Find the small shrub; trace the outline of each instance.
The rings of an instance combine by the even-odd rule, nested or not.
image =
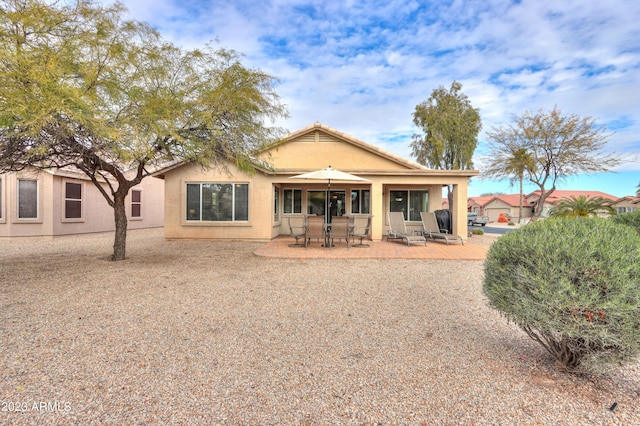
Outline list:
[[[484,230],[480,228],[473,228],[471,232],[476,235],[484,235]]]
[[[640,244],[640,236],[630,228],[602,218],[576,218],[572,219],[549,219],[538,221],[504,235],[491,246],[484,267],[485,274],[483,291],[492,306],[518,325],[533,339],[541,344],[555,359],[559,365],[570,371],[602,372],[619,363],[633,361],[640,355]]]
[[[640,235],[640,210],[636,210],[638,211],[616,215],[611,217],[611,220],[616,223],[625,225],[630,226],[636,230]]]

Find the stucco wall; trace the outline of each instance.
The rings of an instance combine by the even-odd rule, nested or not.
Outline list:
[[[99,191],[91,181],[79,174],[65,172],[57,174],[31,169],[27,171],[0,175],[2,214],[0,221],[0,237],[45,236],[63,235],[111,231],[115,230],[113,210]],[[128,229],[152,227],[162,227],[164,218],[164,182],[160,179],[148,177],[135,188],[142,190],[142,219],[129,219]],[[38,181],[38,217],[34,219],[18,219],[17,208],[17,187],[19,179],[33,179]],[[65,193],[65,182],[79,183],[82,187],[82,217],[78,219],[65,219],[64,201]],[[128,216],[131,211],[130,207],[131,197],[126,199]]]
[[[321,191],[327,190],[327,182],[323,180],[300,180],[290,178],[295,175],[325,168],[329,166],[365,178],[369,182],[343,181],[333,181],[330,190],[344,191],[349,204],[351,189],[370,189],[370,213],[373,217],[371,232],[373,240],[381,240],[388,230],[387,215],[389,204],[389,191],[394,190],[429,190],[428,210],[432,211],[442,209],[442,186],[453,185],[454,197],[452,208],[454,212],[454,232],[466,238],[466,215],[468,178],[478,173],[474,171],[454,171],[430,170],[361,142],[321,125],[317,124],[294,134],[291,138],[263,153],[260,158],[269,163],[273,171],[259,171],[251,177],[230,165],[228,170],[214,168],[207,170],[191,165],[175,165],[157,173],[165,179],[165,218],[164,223],[165,237],[170,239],[185,238],[199,238],[245,240],[264,240],[289,233],[287,216],[282,212],[283,189],[301,189],[303,193],[303,210],[301,214],[306,214],[306,196],[308,190]],[[244,222],[220,222],[187,220],[186,193],[188,183],[203,183],[208,182],[249,183],[249,219]],[[279,220],[274,217],[274,189],[279,193]],[[421,227],[420,221],[407,224],[417,229]],[[347,214],[351,214],[350,208],[347,204]]]
[[[229,166],[228,172],[219,168],[205,170],[198,166],[188,165],[173,170],[165,174],[165,205],[164,228],[165,239],[192,238],[246,240],[268,240],[277,235],[273,218],[273,191],[271,182],[264,174],[258,173],[252,176],[240,171],[233,166]],[[203,222],[187,221],[186,216],[186,183],[204,183],[202,182],[231,183],[249,183],[249,220],[245,222]]]

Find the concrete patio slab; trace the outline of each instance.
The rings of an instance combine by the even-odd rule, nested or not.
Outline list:
[[[254,252],[258,256],[277,258],[324,259],[330,258],[353,259],[370,259],[374,258],[383,259],[427,259],[450,260],[476,260],[481,261],[485,259],[489,247],[467,242],[463,245],[459,244],[451,244],[429,241],[426,246],[420,245],[407,246],[403,241],[368,241],[369,247],[352,247],[348,250],[345,242],[336,243],[335,247],[329,248],[323,247],[321,242],[313,242],[307,247],[292,247],[288,246],[295,241],[289,236],[281,236],[266,243]]]

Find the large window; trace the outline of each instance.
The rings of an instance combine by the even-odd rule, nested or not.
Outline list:
[[[18,219],[37,219],[38,215],[38,184],[37,180],[18,179]]]
[[[186,219],[189,221],[247,221],[249,208],[248,191],[248,184],[244,183],[188,183],[186,190]]]
[[[130,217],[138,219],[142,218],[142,209],[141,211],[142,203],[142,190],[131,190],[131,212]]]
[[[634,206],[624,206],[620,207],[617,207],[617,214],[631,213],[632,212],[636,211],[637,208]]]
[[[325,203],[326,191],[307,191],[307,214],[325,215]]]
[[[65,182],[64,219],[82,219],[82,183]]]
[[[283,208],[284,214],[298,214],[302,213],[302,189],[285,189],[284,192]]]
[[[351,190],[351,214],[370,214],[370,190]]]
[[[324,191],[307,191],[307,214],[325,215],[326,211],[325,198],[328,192]],[[330,216],[342,216],[346,214],[346,192],[338,190],[336,191],[330,191],[330,197],[329,212]]]
[[[389,211],[394,212],[403,212],[405,220],[414,221],[421,221],[420,212],[425,211],[426,213],[428,206],[428,191],[418,190],[396,190],[394,191],[390,191],[390,200]]]

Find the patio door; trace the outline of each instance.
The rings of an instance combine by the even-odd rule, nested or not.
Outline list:
[[[341,216],[345,215],[347,211],[346,198],[346,191],[331,191],[330,198],[330,212],[331,216]]]
[[[327,191],[320,191],[310,190],[307,194],[307,214],[325,215],[326,201]],[[329,195],[330,203],[329,205],[330,209],[330,216],[341,216],[347,214],[346,191],[342,190],[334,191],[332,190]]]

